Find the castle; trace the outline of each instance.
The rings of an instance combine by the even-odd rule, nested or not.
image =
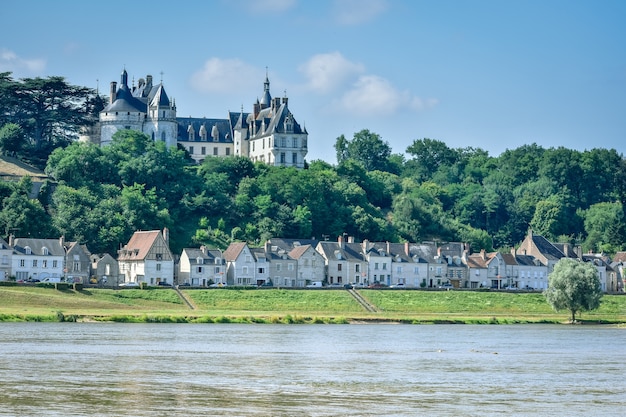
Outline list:
[[[262,98],[254,103],[251,112],[228,112],[227,119],[187,118],[176,117],[176,102],[169,99],[162,82],[155,84],[151,75],[139,79],[137,85],[128,86],[128,75],[125,69],[121,75],[120,84],[111,81],[109,104],[100,112],[95,134],[91,139],[103,146],[110,144],[113,136],[118,130],[129,129],[145,133],[153,139],[165,142],[168,147],[179,145],[185,149],[196,162],[200,163],[208,156],[242,156],[271,165],[303,168],[307,151],[308,133],[295,119],[288,106],[288,98],[271,98],[269,78],[266,74]]]

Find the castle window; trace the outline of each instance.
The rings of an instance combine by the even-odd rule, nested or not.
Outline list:
[[[126,130],[130,130],[132,128],[128,125],[126,126],[125,127]]]
[[[215,147],[213,149],[213,155],[216,156],[218,155],[218,149],[219,148]]]
[[[165,118],[165,111],[162,112],[162,117]]]
[[[280,157],[280,163],[283,164],[286,162],[286,156],[284,152],[281,152]]]
[[[297,159],[297,153],[294,152],[292,155],[292,162],[293,164],[297,164],[298,160]]]
[[[204,147],[201,147],[201,153],[202,155],[206,155],[206,147],[202,146]]]
[[[166,140],[166,133],[164,132],[163,131],[161,135],[161,139],[164,143]]]
[[[193,155],[194,151],[194,147],[192,146],[190,146],[188,151],[189,153],[189,154]]]
[[[230,148],[226,148],[225,151],[225,153],[228,157],[230,154]]]

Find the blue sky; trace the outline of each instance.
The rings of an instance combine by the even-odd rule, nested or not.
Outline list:
[[[548,148],[562,146],[572,149],[608,148],[626,153],[626,0],[425,1],[409,0],[234,0],[146,2],[110,0],[106,2],[3,0],[0,30],[0,71],[12,71],[15,78],[60,75],[75,84],[93,87],[108,95],[110,81],[118,81],[124,67],[135,80],[151,73],[157,82],[162,77],[168,95],[176,100],[178,116],[226,118],[227,111],[251,111],[253,102],[261,96],[267,67],[273,97],[287,95],[294,117],[309,130],[309,161],[320,159],[335,164],[334,140],[343,133],[350,140],[355,132],[368,128],[390,144],[394,153],[403,153],[415,139],[429,138],[439,140],[454,148],[472,147],[485,149],[493,156],[532,142]]]

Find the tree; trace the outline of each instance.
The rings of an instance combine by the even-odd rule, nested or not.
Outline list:
[[[364,129],[354,134],[353,139],[349,140],[342,135],[336,140],[335,148],[339,165],[347,159],[353,159],[362,163],[366,171],[371,171],[376,170],[387,171],[389,164],[389,158],[391,155],[391,148],[388,142],[383,141],[379,135]]]
[[[0,128],[0,150],[3,154],[11,156],[17,156],[21,150],[23,146],[24,138],[24,133],[22,127],[14,123],[8,123]]]
[[[11,77],[9,73],[0,73],[0,100],[3,104],[2,121],[11,122],[20,125],[33,148],[28,158],[42,168],[53,149],[59,146],[65,146],[78,136],[79,129],[92,123],[93,116],[88,113],[95,106],[87,104],[93,101],[95,90],[88,88],[69,84],[63,77],[55,76],[44,78],[25,78],[15,82]]]
[[[575,314],[581,311],[588,311],[596,309],[600,306],[601,299],[603,294],[598,272],[593,263],[584,263],[572,258],[562,258],[555,266],[552,272],[548,277],[549,284],[548,288],[544,293],[547,301],[556,312],[565,309],[571,311],[571,321],[575,322]]]

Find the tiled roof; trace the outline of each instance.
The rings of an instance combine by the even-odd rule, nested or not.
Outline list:
[[[119,253],[118,259],[123,260],[141,260],[145,259],[149,251],[161,233],[158,229],[154,231],[139,231],[135,232],[129,241]]]
[[[246,246],[246,242],[235,242],[230,244],[228,248],[223,252],[224,259],[227,261],[233,261],[237,259],[241,252]]]

